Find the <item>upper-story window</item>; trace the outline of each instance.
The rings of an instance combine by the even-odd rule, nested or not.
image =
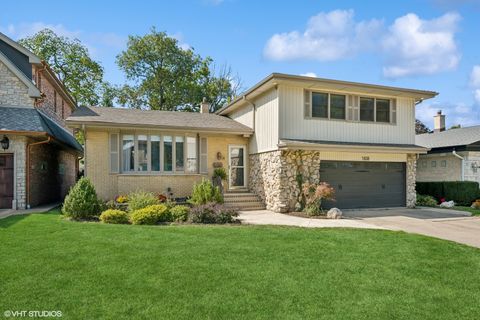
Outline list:
[[[331,94],[327,93],[312,92],[311,102],[312,108],[311,113],[312,117],[320,118],[337,119],[345,120],[346,116],[346,95]]]
[[[390,100],[386,99],[381,99],[361,97],[360,100],[360,121],[382,122],[389,123],[390,121]]]

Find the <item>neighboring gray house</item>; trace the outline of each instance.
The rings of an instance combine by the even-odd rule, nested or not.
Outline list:
[[[422,134],[416,136],[416,144],[423,146],[430,149],[428,153],[420,156],[417,162],[417,181],[475,181],[480,183],[480,126],[476,126],[446,130],[445,125],[445,117],[440,110],[434,118],[435,127],[433,133]]]

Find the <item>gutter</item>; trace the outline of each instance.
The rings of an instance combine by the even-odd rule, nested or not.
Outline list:
[[[453,155],[461,160],[461,181],[462,181],[466,180],[464,178],[464,161],[465,161],[464,157],[463,157],[458,154],[457,154],[455,150],[453,150],[452,152],[452,156]]]
[[[48,136],[46,140],[33,143],[27,144],[26,151],[26,166],[27,164],[26,173],[26,203],[27,209],[30,209],[30,150],[32,146],[35,146],[43,144],[47,144],[51,142],[52,138],[51,136]]]

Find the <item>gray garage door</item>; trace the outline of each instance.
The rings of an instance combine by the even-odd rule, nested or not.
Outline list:
[[[330,201],[321,206],[325,208],[333,207],[337,207],[341,209],[354,208],[366,208],[406,206],[405,167],[405,163],[360,162],[321,161],[320,180],[328,183],[335,189],[336,195],[335,194],[336,201]]]

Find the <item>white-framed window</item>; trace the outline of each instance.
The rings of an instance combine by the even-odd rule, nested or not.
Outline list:
[[[431,162],[431,167],[436,167],[437,166],[437,162],[434,160],[432,161]]]
[[[447,160],[442,160],[440,164],[441,167],[447,167]]]
[[[360,121],[390,123],[390,112],[391,114],[390,105],[391,103],[389,99],[385,99],[366,97],[360,97]]]
[[[326,93],[322,92],[311,92],[311,99],[310,103],[311,107],[311,117],[314,118],[337,119],[342,120],[346,120],[346,95]]]
[[[158,173],[199,173],[200,166],[198,162],[200,158],[198,144],[199,146],[199,138],[194,135],[154,134],[150,135],[144,134],[122,133],[111,133],[109,149],[110,153],[110,173],[131,173],[135,172]],[[202,138],[201,142],[206,154],[203,156],[205,163],[201,165],[207,167],[206,157],[207,138]]]

